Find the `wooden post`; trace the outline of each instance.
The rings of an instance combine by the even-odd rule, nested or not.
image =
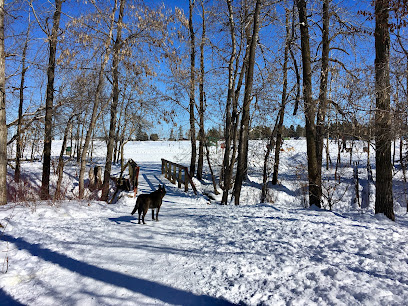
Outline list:
[[[184,176],[185,192],[189,191],[188,190],[188,185],[189,181],[188,176],[188,171],[186,167],[183,168],[184,172]]]
[[[178,188],[181,188],[182,180],[182,170],[179,166],[178,169],[178,178],[177,180],[178,184]]]
[[[177,175],[176,177],[177,165],[175,164],[173,164],[174,168],[173,166],[172,179],[172,183],[174,184],[176,183]]]
[[[172,164],[170,161],[168,164],[168,178],[171,182],[173,181],[172,176]]]
[[[191,176],[190,175],[187,169],[185,170],[187,170],[186,174],[188,178],[188,180],[190,183],[193,190],[195,194],[197,194],[197,190]]]
[[[171,168],[170,162],[167,162],[166,165],[166,169],[167,179],[170,180],[170,166]]]
[[[134,189],[134,197],[136,196],[138,187],[138,180],[140,169],[140,168],[138,165],[135,170],[135,174]]]
[[[354,162],[354,175],[355,193],[355,201],[359,207],[361,207],[359,193],[359,184],[358,167],[358,162]]]

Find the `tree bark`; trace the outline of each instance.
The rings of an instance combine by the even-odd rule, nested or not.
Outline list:
[[[376,104],[375,120],[376,164],[376,190],[375,213],[382,213],[390,219],[395,220],[393,208],[392,174],[391,151],[391,125],[390,102],[390,77],[389,73],[390,39],[388,23],[389,15],[389,8],[390,4],[388,0],[375,0],[375,18],[376,22],[375,33],[375,49],[376,53],[375,64]]]
[[[119,72],[120,52],[122,40],[123,16],[124,12],[125,0],[120,0],[119,15],[117,25],[117,34],[114,45],[113,50],[113,58],[112,62],[113,70],[113,97],[111,107],[111,114],[109,134],[108,142],[107,147],[107,152],[105,168],[104,175],[104,183],[103,183],[101,200],[108,201],[111,168],[112,164],[113,150],[114,141],[116,126],[116,120],[117,110],[119,98]]]
[[[250,45],[247,69],[243,105],[238,149],[238,161],[234,189],[234,201],[235,205],[239,205],[242,185],[247,169],[246,160],[247,162],[248,148],[248,138],[250,115],[250,106],[252,98],[253,75],[254,71],[256,46],[258,41],[259,23],[259,17],[261,4],[261,0],[257,0],[255,5],[253,25],[253,31]]]
[[[5,14],[4,7],[4,0],[0,0],[0,205],[5,205],[7,202],[7,179],[6,181],[7,173],[7,132],[5,100],[5,59],[4,36],[4,18]]]
[[[194,112],[195,106],[195,36],[192,17],[195,0],[189,0],[189,22],[190,44],[190,81],[189,104],[190,126],[190,132],[191,150],[190,173],[191,177],[195,175],[197,154],[196,142],[195,121],[195,116]]]
[[[314,120],[316,111],[315,112],[316,106],[312,96],[312,76],[309,39],[310,40],[307,17],[306,0],[296,0],[299,14],[299,19],[301,35],[301,48],[303,67],[303,88],[306,128],[307,154],[308,160],[309,201],[309,205],[315,205],[320,208],[321,206],[321,182],[319,179],[316,146],[316,129]]]
[[[53,26],[51,34],[48,38],[49,40],[49,59],[47,73],[48,82],[47,80],[46,105],[45,126],[44,141],[42,182],[40,198],[44,200],[49,198],[50,173],[51,167],[51,155],[53,110],[54,90],[54,85],[56,61],[56,51],[58,35],[61,13],[61,9],[63,0],[55,0],[55,9],[53,17]]]

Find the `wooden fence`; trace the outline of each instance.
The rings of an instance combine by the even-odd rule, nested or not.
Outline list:
[[[187,192],[189,183],[190,183],[193,190],[196,195],[198,193],[197,192],[196,188],[188,171],[188,168],[182,165],[163,159],[162,160],[162,174],[164,174],[167,179],[174,184],[176,184],[177,182],[178,188],[181,188],[183,183],[185,192]]]

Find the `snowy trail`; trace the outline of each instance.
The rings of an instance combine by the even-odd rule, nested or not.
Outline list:
[[[13,235],[5,234],[4,239],[10,243],[10,267],[16,259],[28,261],[21,272],[5,274],[2,285],[13,285],[11,293],[18,296],[25,291],[29,291],[31,296],[25,296],[21,302],[34,305],[65,305],[69,304],[90,305],[178,304],[183,305],[225,305],[226,301],[178,288],[172,283],[172,279],[180,278],[179,274],[186,270],[186,266],[178,258],[194,253],[179,236],[175,245],[171,240],[173,228],[164,222],[153,222],[149,220],[147,226],[137,225],[137,218],[129,215],[135,200],[131,198],[122,198],[122,205],[109,205],[105,207],[100,203],[83,203],[67,204],[50,211],[44,207],[38,207],[30,219],[44,220],[35,227],[21,225],[19,233]],[[142,192],[151,192],[150,188],[165,183],[160,176],[157,165],[144,165],[139,185]],[[25,220],[26,215],[22,209],[16,209],[17,213],[10,222],[9,227],[17,225],[16,219]],[[174,197],[173,189],[178,192],[175,188],[170,187],[167,192],[170,198]],[[78,205],[84,207],[85,211],[74,209],[70,205]],[[87,210],[92,210],[92,214],[87,216]],[[28,288],[35,286],[35,293]],[[164,201],[164,208],[170,201]],[[68,285],[64,280],[70,280]]]
[[[164,200],[159,223],[147,219],[147,225],[138,225],[135,217],[129,216],[135,199],[123,197],[118,204],[68,202],[57,208],[37,207],[35,212],[27,215],[27,208],[16,209],[8,236],[10,243],[10,272],[4,275],[0,283],[5,290],[23,304],[34,305],[201,305],[211,305],[233,303],[280,305],[294,304],[305,305],[404,305],[407,299],[408,279],[408,222],[406,218],[396,223],[357,214],[337,214],[330,212],[308,210],[284,205],[228,206],[208,205],[204,199],[194,196],[191,192],[187,195],[160,176],[158,167],[146,165],[141,173],[140,191],[150,192],[150,186],[165,182],[168,193]]]
[[[218,304],[281,305],[405,305],[408,298],[408,216],[399,212],[395,223],[373,213],[316,211],[300,207],[294,191],[296,186],[284,182],[274,204],[252,204],[257,198],[238,207],[232,206],[208,205],[208,201],[190,191],[185,193],[166,180],[160,173],[160,163],[143,159],[140,163],[139,193],[149,193],[164,183],[167,191],[160,213],[159,222],[152,221],[149,212],[145,225],[137,225],[137,217],[130,215],[136,199],[124,196],[114,205],[93,201],[60,201],[54,206],[40,201],[24,205],[0,207],[0,221],[6,227],[0,241],[1,259],[4,265],[8,259],[8,272],[0,276],[0,305],[20,303],[26,305],[214,305]]]

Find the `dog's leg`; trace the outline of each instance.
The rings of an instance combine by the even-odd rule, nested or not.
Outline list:
[[[140,224],[141,212],[139,212],[138,217],[138,224]]]
[[[154,209],[152,209],[152,220],[155,220],[154,213]]]
[[[145,223],[146,225],[145,220],[146,211],[143,211],[142,221],[144,225]]]
[[[156,221],[160,221],[158,220],[158,216],[160,208],[161,207],[158,207],[156,213]]]

